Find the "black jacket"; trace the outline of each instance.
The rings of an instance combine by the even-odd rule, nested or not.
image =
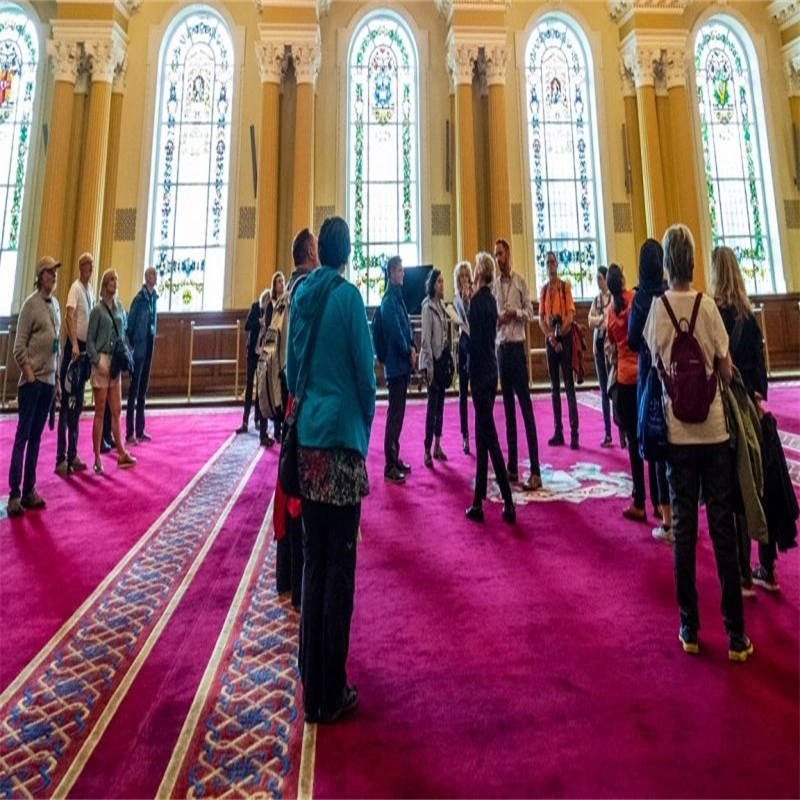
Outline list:
[[[483,286],[473,296],[470,304],[469,315],[470,334],[469,343],[469,378],[472,385],[496,385],[498,373],[495,345],[498,316],[497,304],[489,286]]]
[[[754,393],[758,391],[766,400],[768,388],[763,349],[763,337],[755,317],[751,315],[743,319],[739,332],[734,336],[738,315],[736,309],[731,306],[719,309],[730,340],[730,355],[735,366],[739,369],[745,386],[750,397],[754,399]]]

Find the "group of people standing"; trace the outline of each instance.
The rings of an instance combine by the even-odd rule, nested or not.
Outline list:
[[[127,448],[151,438],[145,429],[145,405],[157,326],[156,270],[151,267],[145,270],[144,285],[134,298],[128,315],[117,296],[118,275],[112,268],[102,274],[97,303],[92,282],[94,263],[91,253],[83,253],[78,260],[78,276],[69,289],[66,306],[66,335],[62,357],[60,307],[54,292],[61,263],[49,256],[40,259],[35,269],[35,292],[27,298],[20,309],[13,351],[20,373],[18,392],[18,421],[10,463],[8,516],[20,516],[27,510],[45,509],[46,503],[35,487],[39,447],[48,416],[58,414],[56,474],[63,477],[88,469],[78,454],[79,425],[86,381],[90,381],[94,399],[94,414],[92,436],[94,473],[104,474],[101,453],[115,447],[119,469],[133,468],[137,461]],[[130,371],[125,438],[121,434],[121,372]]]

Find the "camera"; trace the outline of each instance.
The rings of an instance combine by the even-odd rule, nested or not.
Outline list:
[[[549,325],[553,333],[556,338],[560,338],[561,334],[562,317],[559,315],[555,315],[551,314],[549,317]]]

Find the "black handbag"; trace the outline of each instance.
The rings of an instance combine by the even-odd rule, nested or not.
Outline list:
[[[134,371],[134,359],[130,349],[124,340],[121,336],[114,316],[103,300],[102,302],[112,321],[117,338],[115,344],[114,350],[111,356],[110,371],[110,376],[112,380],[117,378],[123,372],[127,372],[132,375]]]
[[[445,389],[449,388],[452,384],[455,368],[454,362],[449,342],[447,342],[439,358],[434,360],[434,381],[440,388]]]
[[[283,424],[281,448],[279,456],[278,477],[283,492],[289,497],[300,497],[300,489],[298,454],[299,443],[297,422],[313,355],[317,335],[327,302],[333,292],[345,280],[341,278],[324,297],[312,327],[298,373],[296,396],[292,397],[290,412]]]

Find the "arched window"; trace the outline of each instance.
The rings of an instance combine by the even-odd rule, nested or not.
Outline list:
[[[218,310],[222,308],[225,270],[230,144],[230,128],[234,58],[232,41],[228,26],[217,13],[208,8],[193,8],[171,27],[162,49],[159,78],[159,97],[156,109],[156,145],[150,215],[149,257],[159,274],[163,308],[174,311]]]
[[[713,244],[730,246],[737,255],[748,293],[777,291],[775,273],[780,274],[779,247],[769,234],[774,222],[768,218],[769,204],[764,182],[764,172],[770,163],[761,125],[763,106],[755,94],[747,50],[742,39],[726,21],[718,17],[705,24],[698,33],[695,45],[695,61],[701,137],[706,175],[706,185]]]
[[[358,286],[367,305],[379,304],[384,285],[383,268],[389,257],[399,254],[406,265],[417,265],[420,259],[419,234],[418,97],[418,70],[416,49],[410,33],[400,18],[388,12],[379,12],[366,18],[356,31],[350,45],[348,95],[347,206],[353,244],[351,279]]]
[[[15,281],[20,240],[20,230],[25,190],[39,54],[38,38],[32,19],[15,5],[3,5],[0,9],[0,315],[10,314]]]
[[[599,195],[600,178],[595,159],[594,99],[589,55],[576,31],[559,15],[544,16],[530,36],[525,54],[526,99],[532,207],[535,226],[534,237],[540,281],[545,279],[546,253],[551,250],[557,254],[561,275],[571,279],[574,297],[593,297],[595,273],[601,253]]]

